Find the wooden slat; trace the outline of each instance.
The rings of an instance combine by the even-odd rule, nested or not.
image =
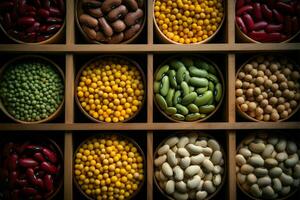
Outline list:
[[[183,122],[181,123],[120,123],[116,124],[88,123],[77,123],[71,124],[55,123],[51,123],[31,125],[10,123],[0,124],[0,129],[3,134],[8,131],[70,131],[77,130],[81,131],[88,130],[92,131],[105,130],[142,130],[146,131],[153,130],[213,130],[256,130],[263,129],[270,130],[283,129],[287,130],[300,129],[300,122],[237,122],[233,123],[223,122],[209,122],[193,123]]]
[[[230,54],[228,55],[227,68],[227,75],[228,79],[227,88],[227,100],[228,106],[227,104],[228,112],[228,121],[231,122],[235,122],[236,120],[235,101],[235,62],[235,56],[234,54]]]
[[[71,132],[67,132],[66,134],[65,132],[65,140],[64,159],[64,200],[72,200],[73,198],[73,163],[72,165],[73,157],[73,139],[72,134]]]
[[[265,51],[272,52],[291,51],[300,50],[300,43],[290,43],[270,44],[272,43],[264,44],[243,43],[237,44],[209,44],[193,45],[184,45],[162,44],[129,44],[123,45],[121,44],[113,45],[81,44],[72,45],[70,44],[65,45],[61,44],[45,44],[42,49],[39,45],[26,45],[12,44],[8,45],[0,44],[0,52],[19,53],[29,52],[46,53],[55,53],[59,52],[70,53],[95,53],[99,52],[112,53],[139,53],[156,52],[163,53],[186,52],[202,52],[206,53],[213,52],[242,52],[246,53],[251,52],[263,52]]]
[[[75,1],[73,0],[66,0],[66,44],[74,44],[75,42],[75,29],[74,18],[75,20],[74,13],[74,5]]]
[[[74,119],[74,66],[73,55],[71,54],[67,54],[66,57],[66,68],[65,83],[66,81],[65,88],[65,122],[68,124],[73,123]]]
[[[153,2],[152,0],[148,0],[147,7],[147,26],[148,24],[147,28],[148,32],[147,30],[147,38],[148,44],[153,44]]]
[[[234,13],[235,5],[235,1],[231,0],[225,2],[227,2],[227,13],[226,11],[227,17],[227,41],[229,44],[233,44],[235,41],[235,11]]]
[[[153,200],[153,132],[149,131],[147,134],[147,200]]]
[[[152,123],[153,121],[153,54],[148,54],[147,59],[147,122]]]
[[[235,161],[236,143],[236,135],[234,131],[228,131],[227,134],[227,153],[228,159],[227,157],[228,167],[228,184],[229,182],[227,189],[228,187],[228,199],[231,200],[235,200],[237,199],[236,188],[236,178]]]

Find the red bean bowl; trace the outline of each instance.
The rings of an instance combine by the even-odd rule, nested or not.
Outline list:
[[[291,0],[287,1],[281,0],[275,1],[271,0],[263,1],[240,0],[236,0],[235,8],[236,14],[235,22],[237,33],[240,39],[245,42],[262,43],[272,43],[288,42],[292,40],[298,36],[300,32],[300,1],[296,0]]]
[[[36,0],[32,1],[20,0],[5,0],[0,2],[0,28],[9,39],[17,43],[27,43],[38,44],[55,43],[60,42],[63,38],[64,34],[65,20],[65,0]]]
[[[55,197],[63,186],[63,154],[60,148],[54,140],[45,137],[31,138],[29,139],[19,135],[17,140],[11,137],[1,142],[0,155],[1,153],[0,162],[0,186],[1,184],[0,195],[5,199],[13,200],[26,199],[38,199],[49,200]]]

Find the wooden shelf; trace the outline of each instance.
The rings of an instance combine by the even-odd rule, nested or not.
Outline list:
[[[74,140],[82,133],[96,134],[101,131],[108,131],[106,132],[118,131],[119,133],[128,132],[134,139],[140,136],[145,136],[147,143],[147,152],[145,152],[147,159],[147,180],[146,182],[147,194],[144,194],[144,199],[151,200],[156,199],[155,188],[153,184],[153,150],[155,147],[153,143],[158,132],[166,137],[176,131],[205,131],[215,134],[224,134],[226,141],[226,148],[228,167],[228,184],[224,186],[227,194],[226,199],[231,200],[242,199],[237,192],[235,174],[235,151],[237,143],[237,137],[245,135],[250,130],[267,130],[271,135],[274,130],[283,130],[292,134],[299,134],[300,126],[299,111],[297,116],[292,121],[277,123],[266,123],[246,122],[242,121],[236,116],[235,99],[235,74],[238,67],[236,60],[239,61],[241,53],[247,53],[252,54],[260,52],[280,52],[289,54],[291,51],[299,61],[300,49],[300,43],[299,38],[296,43],[264,44],[238,43],[235,35],[234,12],[234,1],[226,0],[226,8],[227,14],[225,22],[221,30],[222,37],[221,41],[198,45],[186,45],[158,44],[153,29],[153,15],[152,11],[153,7],[152,1],[147,1],[147,32],[143,39],[144,43],[138,44],[101,45],[93,44],[85,44],[77,38],[80,37],[74,22],[74,0],[67,0],[66,35],[64,44],[31,45],[21,44],[0,44],[0,53],[3,60],[7,59],[5,55],[10,55],[28,53],[35,54],[58,55],[65,58],[64,63],[60,63],[65,68],[65,112],[61,115],[62,120],[58,122],[33,125],[27,125],[12,123],[0,123],[0,134],[3,138],[7,134],[29,132],[41,134],[45,132],[51,135],[58,132],[64,134],[64,147],[65,167],[64,174],[64,200],[70,200],[77,199],[73,184],[73,152],[75,147]],[[130,54],[134,59],[134,55],[143,55],[147,64],[143,67],[147,76],[147,104],[145,104],[145,120],[140,123],[134,122],[115,124],[100,124],[94,123],[76,118],[78,114],[74,100],[74,79],[78,63],[77,62],[78,57],[95,56],[102,53],[119,54]],[[226,98],[224,98],[223,107],[221,120],[199,123],[183,123],[163,122],[156,119],[155,115],[157,115],[153,101],[153,73],[156,67],[156,62],[158,57],[178,53],[200,53],[213,55],[217,54],[221,54],[222,60],[220,62],[225,73],[224,77],[226,81]]]

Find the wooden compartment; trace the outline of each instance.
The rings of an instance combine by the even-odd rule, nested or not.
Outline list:
[[[224,145],[228,166],[226,183],[223,187],[222,194],[214,199],[228,199],[233,200],[246,198],[238,190],[236,185],[235,158],[236,145],[245,134],[244,130],[267,130],[271,135],[273,130],[279,129],[299,135],[300,125],[299,112],[286,122],[276,123],[259,123],[242,120],[236,115],[235,100],[235,73],[243,61],[252,55],[265,52],[277,52],[289,55],[299,59],[300,51],[299,39],[294,40],[293,43],[282,43],[278,44],[270,43],[265,44],[241,43],[236,39],[235,26],[234,1],[226,0],[226,16],[224,24],[215,39],[209,43],[198,45],[185,45],[159,44],[153,30],[153,1],[147,0],[147,23],[139,41],[135,44],[100,45],[94,44],[85,44],[80,35],[75,25],[74,14],[74,0],[66,0],[67,4],[66,27],[66,38],[64,44],[29,45],[21,44],[10,44],[6,41],[1,40],[0,49],[1,55],[0,64],[18,54],[28,53],[33,54],[42,54],[56,61],[65,71],[65,111],[58,120],[48,123],[33,125],[16,124],[9,120],[5,119],[4,115],[0,113],[0,133],[3,137],[16,131],[20,134],[33,131],[37,134],[48,134],[54,137],[59,136],[64,138],[64,155],[65,161],[63,198],[59,196],[56,198],[68,200],[78,199],[73,179],[73,152],[80,139],[99,132],[109,132],[114,131],[127,134],[133,138],[143,138],[146,158],[147,158],[147,176],[145,184],[147,192],[143,190],[141,196],[134,199],[145,199],[149,200],[158,199],[159,194],[153,183],[153,153],[158,141],[166,136],[171,132],[178,131],[198,130],[207,131],[211,134],[221,138],[226,145]],[[157,66],[158,58],[164,59],[167,54],[171,55],[180,53],[208,55],[211,59],[217,57],[217,61],[224,74],[226,92],[222,107],[219,112],[217,117],[201,123],[174,123],[159,117],[153,101],[153,73]],[[79,111],[74,100],[74,82],[76,73],[85,61],[102,53],[111,54],[124,54],[140,62],[147,77],[147,99],[142,112],[141,120],[134,120],[127,123],[111,124],[104,124],[94,123],[84,118]]]

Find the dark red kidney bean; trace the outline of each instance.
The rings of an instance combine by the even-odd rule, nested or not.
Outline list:
[[[32,6],[26,5],[23,6],[23,7],[26,11],[27,12],[33,12],[34,11],[35,13],[36,9],[36,8]]]
[[[298,18],[295,16],[294,16],[291,21],[292,21],[292,32],[295,33],[299,31],[299,25]]]
[[[60,9],[61,13],[64,14],[65,12],[65,4],[64,0],[57,0],[57,4],[59,9]]]
[[[17,183],[20,187],[24,187],[28,186],[28,182],[27,179],[19,179],[18,178]]]
[[[274,33],[269,33],[267,39],[266,37],[265,42],[281,42],[282,40],[281,33],[277,32],[272,32]]]
[[[100,8],[102,4],[102,3],[101,1],[93,0],[82,0],[82,3],[83,7],[88,8]]]
[[[268,6],[272,8],[273,6],[274,8],[274,2],[275,4],[274,0],[267,0],[266,3]]]
[[[45,41],[45,40],[49,39],[52,35],[38,35],[37,38],[37,42]]]
[[[247,34],[247,32],[248,32],[246,27],[241,17],[236,17],[236,22],[238,26],[241,30],[243,33]]]
[[[114,8],[118,7],[120,4],[121,6],[122,0],[110,0],[108,1],[104,1],[101,7],[101,10],[106,13],[113,9]]]
[[[17,167],[17,165],[18,155],[16,154],[11,154],[8,159],[8,164],[7,162],[9,171],[15,171]]]
[[[31,158],[20,158],[18,161],[20,166],[28,168],[32,168],[37,166],[38,164],[39,163]]]
[[[237,10],[236,15],[239,16],[240,16],[244,14],[253,10],[253,6],[250,5],[246,5]]]
[[[51,6],[49,10],[50,12],[50,16],[58,17],[57,16],[59,17],[63,15],[62,14],[60,10],[56,8],[52,7]]]
[[[50,17],[46,19],[46,22],[51,23],[62,23],[63,22],[62,18],[54,17]]]
[[[23,15],[26,11],[25,6],[26,8],[26,0],[19,0],[18,3],[18,11],[20,15]]]
[[[40,189],[44,189],[45,185],[44,187],[44,183],[42,179],[41,178],[37,178],[36,183],[35,185],[39,187]]]
[[[10,13],[5,13],[4,16],[4,20],[3,18],[4,22],[4,26],[7,28],[5,29],[10,29],[12,26],[12,22]]]
[[[15,184],[17,183],[18,173],[15,171],[14,171],[10,173],[9,176],[8,183],[9,181],[9,186],[10,188],[14,188]]]
[[[253,31],[249,33],[249,37],[253,39],[254,40],[261,42],[265,41],[268,36],[268,34],[264,32],[259,32]]]
[[[26,16],[31,17],[35,17],[36,16],[36,12],[34,11],[29,11],[31,12],[27,12],[23,15]]]
[[[249,31],[252,31],[254,26],[254,22],[251,16],[252,15],[246,14],[242,16],[242,18],[246,26]]]
[[[31,183],[35,185],[36,185],[37,179],[34,173],[34,170],[31,168],[27,168],[26,172],[26,176],[30,183]]]
[[[6,157],[9,156],[12,151],[13,151],[14,147],[14,143],[10,142],[8,144],[7,142],[4,146],[2,151],[2,155]]]
[[[292,6],[286,3],[279,1],[277,1],[276,3],[276,7],[278,10],[282,10],[281,11],[286,13],[287,14],[292,15],[294,12],[294,10]]]
[[[140,30],[141,26],[140,24],[136,24],[132,26],[124,32],[124,41],[129,40],[131,38]]]
[[[283,23],[284,20],[282,14],[280,13],[275,9],[271,10],[273,11],[273,13],[275,20],[279,23]]]
[[[262,16],[262,12],[260,3],[254,3],[253,6],[254,10],[253,11],[254,17],[256,20],[257,21],[261,21],[263,17]]]
[[[22,194],[28,197],[29,196],[31,196],[37,194],[37,190],[35,188],[29,187],[24,187],[24,189],[23,187],[21,191],[22,193]]]
[[[3,168],[1,169],[0,170],[0,180],[1,182],[6,180],[9,175],[9,173],[7,169]]]
[[[45,175],[43,179],[44,183],[45,190],[48,191],[52,191],[53,187],[53,179],[51,175],[47,174],[48,175]]]
[[[44,8],[42,8],[38,10],[38,12],[39,16],[45,19],[49,17],[50,15],[50,11]]]
[[[283,30],[283,25],[281,24],[276,25],[278,24],[271,24],[267,25],[267,26],[265,30],[267,33],[280,32],[281,32],[282,28]]]
[[[33,199],[34,200],[42,200],[43,198],[43,196],[39,194],[38,194],[34,196]]]
[[[40,166],[40,169],[45,171],[46,173],[55,174],[58,172],[57,168],[53,165],[49,163],[46,162],[42,162]]]
[[[40,23],[39,22],[35,22],[32,26],[26,29],[27,34],[28,33],[32,32],[36,32],[39,31],[40,27]]]
[[[61,24],[53,24],[55,25],[51,25],[47,27],[47,33],[54,33],[61,28]]]
[[[35,7],[39,8],[40,6],[41,8],[41,4],[40,0],[34,0],[34,3]]]
[[[136,11],[139,7],[138,6],[138,2],[137,4],[136,0],[124,0],[121,2],[124,2],[126,6],[130,8],[132,11]]]
[[[288,36],[292,34],[292,28],[293,30],[292,26],[293,26],[292,22],[292,18],[289,16],[285,16],[284,25],[284,34],[285,32],[287,36],[288,34]]]
[[[269,21],[273,20],[272,19],[272,14],[273,16],[272,11],[273,10],[270,10],[266,4],[262,4],[261,7],[262,13],[265,18]]]
[[[42,152],[46,158],[47,159],[51,162],[54,163],[58,162],[57,161],[57,155],[54,153],[56,152],[54,152],[49,149],[44,147],[42,150]],[[60,29],[60,25],[58,25],[59,27]]]
[[[20,190],[18,189],[14,189],[11,193],[10,197],[11,199],[12,200],[19,200],[20,198]]]
[[[37,176],[35,177],[41,178],[46,174],[45,171],[39,170],[38,170],[35,175]]]
[[[45,25],[41,25],[39,29],[39,32],[44,33],[48,32],[47,31],[47,27],[49,26]]]
[[[14,6],[14,3],[12,2],[4,1],[6,2],[1,2],[0,5],[0,10],[6,11],[10,11]]]
[[[236,6],[238,9],[244,6],[245,5],[245,1],[243,0],[237,0],[236,2]]]
[[[269,24],[265,21],[262,21],[255,23],[253,27],[253,30],[257,31],[262,30],[264,30],[267,26]]]
[[[91,9],[87,9],[87,11],[90,15],[94,17],[99,18],[103,16],[103,14],[101,10],[101,8],[89,8]]]
[[[42,7],[48,9],[49,9],[51,4],[50,0],[42,0]]]
[[[34,157],[34,159],[40,162],[46,161],[45,160],[45,159],[42,154],[43,153],[38,152],[36,153],[35,153],[33,157]]]

